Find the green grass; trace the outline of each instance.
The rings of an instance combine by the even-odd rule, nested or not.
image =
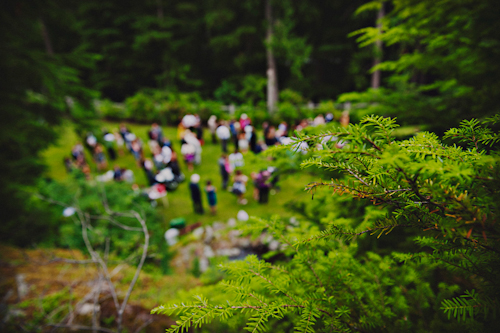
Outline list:
[[[168,221],[177,217],[185,217],[188,224],[196,222],[209,223],[216,221],[226,221],[230,218],[235,218],[240,209],[245,210],[250,216],[267,217],[277,214],[283,217],[295,215],[286,207],[286,203],[292,200],[303,200],[309,196],[303,189],[306,184],[316,179],[311,175],[305,172],[296,173],[280,179],[281,191],[274,195],[269,195],[269,203],[265,205],[258,204],[252,197],[254,188],[251,179],[248,183],[245,197],[249,203],[244,206],[237,204],[236,196],[221,189],[221,179],[217,162],[221,154],[220,145],[213,145],[209,139],[209,132],[205,130],[205,144],[203,148],[201,165],[195,166],[193,172],[189,172],[181,157],[179,159],[181,169],[186,177],[186,181],[180,185],[178,189],[168,194],[169,207],[164,207],[161,200],[158,201],[158,208],[162,216],[166,229]],[[49,147],[43,154],[48,168],[46,176],[62,182],[69,177],[64,168],[63,161],[65,156],[70,156],[71,149],[74,144],[82,139],[77,137],[71,123],[66,123],[59,129],[60,137],[56,145]],[[194,172],[201,176],[200,186],[204,188],[207,180],[211,180],[217,188],[217,195],[218,203],[216,216],[211,216],[205,195],[203,198],[205,211],[204,215],[194,214],[188,186],[190,175]],[[137,184],[141,187],[147,187],[147,181],[143,170],[138,167],[131,153],[126,152],[112,163],[108,157],[109,169],[115,164],[133,170]],[[272,165],[263,155],[255,156],[251,153],[245,153],[245,165],[242,169],[243,173],[250,177],[250,172],[257,171],[263,166]],[[148,145],[147,133],[150,127],[149,125],[127,124],[131,131],[143,140],[146,158],[151,156]],[[171,140],[174,148],[180,156],[180,143],[177,137],[177,128],[163,127],[164,135]],[[108,122],[101,122],[101,126],[113,130],[118,128],[118,123]],[[90,155],[86,150],[87,157],[94,175],[96,175],[96,167]]]

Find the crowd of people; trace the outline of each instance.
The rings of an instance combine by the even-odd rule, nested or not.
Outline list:
[[[166,195],[166,191],[174,191],[185,178],[178,159],[182,159],[188,171],[192,172],[195,167],[202,164],[202,149],[205,144],[203,135],[204,127],[199,116],[195,114],[186,114],[177,126],[177,137],[181,147],[178,155],[170,139],[166,137],[158,124],[153,123],[148,133],[149,156],[145,153],[143,141],[123,123],[114,133],[103,129],[99,139],[92,133],[87,133],[83,144],[79,142],[72,147],[71,158],[65,158],[64,163],[69,173],[76,168],[80,169],[86,176],[90,178],[90,167],[85,158],[84,145],[94,160],[99,175],[97,181],[135,182],[132,170],[122,168],[115,164],[111,170],[105,171],[108,167],[108,158],[113,161],[127,151],[133,156],[137,164],[145,173],[149,186],[144,192],[152,201]],[[263,138],[259,138],[251,119],[245,113],[237,119],[218,121],[215,115],[210,117],[206,126],[210,132],[212,144],[220,144],[222,154],[218,160],[222,190],[234,193],[237,204],[244,205],[248,203],[246,196],[248,183],[251,179],[254,189],[252,198],[262,205],[269,201],[269,194],[279,190],[279,171],[272,166],[251,173],[249,178],[242,170],[245,164],[244,158],[247,153],[258,154],[271,146],[290,143],[292,139],[288,136],[292,128],[284,121],[275,126],[266,122],[262,125]],[[202,197],[205,196],[212,214],[217,213],[217,189],[211,179],[205,180],[206,185],[203,191],[200,187],[201,176],[195,173],[190,176],[189,188],[195,213],[204,214]],[[313,119],[302,121],[292,129],[299,130],[309,126],[321,125],[333,120],[332,113],[325,116],[320,115]]]

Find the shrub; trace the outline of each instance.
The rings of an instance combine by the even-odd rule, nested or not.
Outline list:
[[[459,140],[466,148],[445,145],[434,133],[419,133],[415,138],[397,142],[391,133],[397,126],[393,119],[374,116],[363,118],[361,123],[315,135],[300,135],[299,141],[313,142],[311,152],[314,156],[302,163],[303,167],[310,166],[344,173],[348,178],[311,183],[307,187],[312,194],[320,188],[330,189],[333,193],[371,201],[374,206],[383,207],[387,213],[381,214],[369,210],[362,223],[354,226],[348,221],[328,221],[322,226],[308,223],[294,224],[275,218],[269,221],[256,219],[239,226],[243,233],[259,236],[265,231],[281,243],[280,253],[283,260],[271,263],[253,256],[221,266],[227,273],[227,278],[207,291],[214,299],[213,304],[201,295],[195,301],[157,307],[152,312],[180,315],[180,320],[167,331],[172,332],[182,331],[192,326],[198,327],[220,317],[224,322],[244,310],[247,330],[254,332],[275,331],[281,320],[290,323],[284,331],[294,330],[301,332],[328,331],[416,331],[451,330],[497,331],[500,290],[497,281],[500,270],[500,227],[497,222],[500,209],[500,156],[496,146],[500,141],[500,134],[492,130],[491,125],[500,122],[498,115],[482,122],[477,120],[463,121],[460,127],[449,130],[444,138]],[[406,252],[397,251],[394,244],[387,244],[384,252],[376,248],[365,252],[358,250],[359,240],[371,235],[381,237],[395,232],[400,242],[413,241],[414,245]],[[341,148],[336,144],[341,140],[347,144]],[[276,150],[289,150],[287,145]]]
[[[100,116],[110,120],[125,120],[129,118],[130,114],[128,108],[126,108],[124,104],[115,103],[107,99],[106,99],[99,103],[99,104],[96,108],[99,115]]]
[[[305,101],[304,97],[297,92],[290,89],[285,89],[280,92],[279,97],[280,102],[283,102],[292,104],[298,106],[302,106],[305,102]]]
[[[138,122],[150,122],[158,120],[158,114],[154,100],[151,96],[143,92],[139,92],[132,96],[126,99],[125,102],[126,107],[131,119]]]

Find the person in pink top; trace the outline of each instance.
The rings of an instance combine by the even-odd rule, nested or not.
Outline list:
[[[248,114],[243,113],[240,117],[239,124],[240,122],[240,130],[243,132],[246,126],[251,124],[251,120],[250,119],[247,115]]]

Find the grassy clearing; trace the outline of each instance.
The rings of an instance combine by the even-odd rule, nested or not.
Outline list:
[[[161,200],[158,201],[158,207],[163,217],[163,222],[166,228],[170,220],[177,217],[185,217],[188,224],[196,222],[209,223],[216,221],[223,221],[236,216],[239,210],[243,209],[251,216],[268,217],[276,214],[285,217],[292,216],[293,212],[286,208],[286,204],[292,200],[304,200],[308,195],[303,191],[304,187],[308,182],[316,180],[314,176],[305,172],[296,173],[284,177],[280,180],[281,192],[271,195],[267,205],[260,205],[252,198],[253,186],[251,180],[247,185],[246,197],[248,204],[243,206],[238,204],[235,195],[221,190],[221,179],[217,162],[221,152],[220,146],[212,144],[209,137],[210,132],[204,131],[205,143],[203,148],[201,165],[195,166],[194,171],[190,173],[180,157],[181,169],[188,179],[193,172],[198,173],[201,177],[200,185],[204,187],[207,180],[211,180],[218,189],[218,212],[216,216],[208,214],[208,205],[205,196],[204,201],[205,215],[198,215],[194,213],[188,187],[188,180],[181,184],[177,190],[168,194],[169,207],[164,207]],[[66,123],[59,129],[60,137],[56,145],[49,147],[43,154],[48,168],[46,176],[62,182],[69,177],[65,170],[63,163],[64,157],[70,155],[71,148],[77,142],[82,140],[74,132],[72,124]],[[137,184],[142,187],[147,187],[147,182],[144,172],[138,167],[131,153],[126,152],[112,163],[108,158],[110,169],[115,164],[133,170]],[[250,176],[250,172],[257,171],[263,166],[272,165],[264,156],[256,156],[251,153],[245,153],[245,165],[242,169],[244,174]],[[149,125],[127,124],[131,131],[141,138],[144,144],[146,158],[151,156],[147,145]],[[163,131],[165,136],[170,139],[175,150],[180,153],[180,146],[176,128],[164,127]],[[111,130],[118,128],[119,123],[109,122],[101,122],[100,125]],[[96,174],[96,167],[90,154],[86,150],[87,157],[94,175]],[[230,144],[229,149],[233,148]]]

